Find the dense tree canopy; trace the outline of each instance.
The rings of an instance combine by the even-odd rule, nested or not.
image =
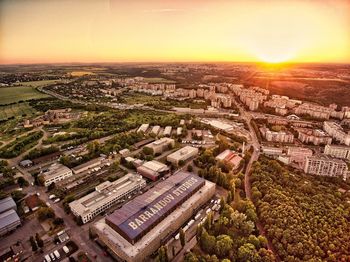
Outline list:
[[[264,227],[278,254],[283,261],[350,261],[350,195],[339,188],[344,187],[348,190],[348,185],[328,178],[316,177],[290,172],[276,161],[263,159],[254,165],[251,178],[252,186],[252,196],[257,208],[258,216]]]

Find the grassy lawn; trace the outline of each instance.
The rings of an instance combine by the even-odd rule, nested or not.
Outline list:
[[[49,97],[45,94],[43,94],[37,91],[34,87],[24,86],[17,86],[13,87],[8,87],[0,88],[0,105],[5,104],[7,104],[17,102],[22,100],[22,101],[47,97]]]
[[[129,94],[124,94],[120,97],[123,98],[125,101],[125,103],[130,104],[139,104],[137,103],[143,104],[157,102],[161,101],[161,96],[153,96],[145,94],[137,93],[127,93]]]
[[[34,115],[37,111],[27,103],[16,103],[18,104],[9,105],[0,107],[0,120],[9,119],[7,118],[21,116],[23,115],[30,116]]]

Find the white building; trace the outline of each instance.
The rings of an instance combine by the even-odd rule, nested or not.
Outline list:
[[[262,146],[262,153],[268,156],[274,156],[272,157],[276,156],[276,157],[283,154],[283,148],[271,147],[266,146]]]
[[[172,131],[172,127],[170,126],[166,126],[163,132],[163,135],[166,136],[170,136]]]
[[[138,132],[146,132],[149,127],[149,124],[142,124],[137,131]]]
[[[340,125],[334,122],[329,121],[325,121],[323,125],[323,129],[331,136],[336,140],[343,144],[347,145],[348,147],[350,144],[350,134],[345,133]]]
[[[164,137],[146,145],[145,147],[151,148],[153,150],[153,154],[161,153],[166,150],[170,148],[168,147],[172,147],[176,144],[175,143],[174,139],[169,138],[165,137]]]
[[[191,158],[197,155],[198,153],[198,148],[196,148],[189,146],[185,146],[185,147],[180,149],[173,153],[167,156],[167,161],[173,164],[173,165],[178,166],[180,161],[186,161]]]
[[[152,134],[158,135],[158,134],[160,130],[160,126],[158,125],[157,125],[153,127],[151,131]]]
[[[159,177],[169,173],[169,169],[168,166],[158,161],[154,160],[150,161],[148,161],[137,167],[137,172],[143,176],[154,181],[156,181]]]
[[[347,165],[344,161],[324,155],[317,155],[308,157],[307,156],[304,167],[304,172],[308,174],[320,175],[321,176],[341,177],[345,180],[347,177],[348,173],[348,169]]]
[[[336,158],[346,159],[350,160],[350,147],[346,146],[330,145],[326,145],[324,149],[324,154],[329,155]]]
[[[133,174],[128,174],[113,182],[107,181],[95,187],[95,191],[79,199],[74,201],[69,204],[71,210],[74,215],[81,218],[83,223],[86,223],[99,214],[108,209],[115,204],[119,200],[130,195],[132,193],[143,188],[146,184],[146,182],[141,176]]]
[[[65,166],[59,163],[54,163],[47,169],[49,170],[43,173],[44,183],[45,186],[49,186],[52,183],[56,183],[67,178],[72,176],[73,174],[72,170]]]

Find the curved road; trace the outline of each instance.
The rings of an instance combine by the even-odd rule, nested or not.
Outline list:
[[[252,117],[250,113],[244,110],[245,109],[241,106],[235,101],[237,106],[239,109],[242,118],[245,119],[248,125],[251,136],[252,142],[253,152],[251,157],[247,165],[246,171],[245,174],[245,179],[244,183],[246,196],[250,201],[251,199],[251,189],[250,176],[251,168],[254,162],[258,160],[260,153],[260,144],[254,129],[251,124],[251,121]],[[271,242],[266,235],[265,229],[264,228],[259,219],[256,223],[257,228],[259,231],[260,235],[264,236],[267,240],[267,246],[270,251],[275,255],[276,261],[280,262],[280,259]]]

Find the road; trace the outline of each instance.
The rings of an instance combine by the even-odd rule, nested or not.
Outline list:
[[[250,175],[252,166],[254,162],[258,160],[260,155],[260,144],[254,129],[251,124],[251,121],[252,117],[251,113],[244,110],[244,108],[235,101],[236,104],[239,109],[242,118],[247,122],[251,136],[252,142],[253,152],[249,161],[246,168],[244,185],[245,189],[246,196],[250,201],[251,199],[251,190]],[[280,259],[271,242],[266,235],[266,232],[263,226],[259,220],[256,223],[257,229],[259,230],[259,234],[263,236],[268,240],[267,245],[268,249],[272,252],[273,252],[276,258],[276,261],[280,262]]]

